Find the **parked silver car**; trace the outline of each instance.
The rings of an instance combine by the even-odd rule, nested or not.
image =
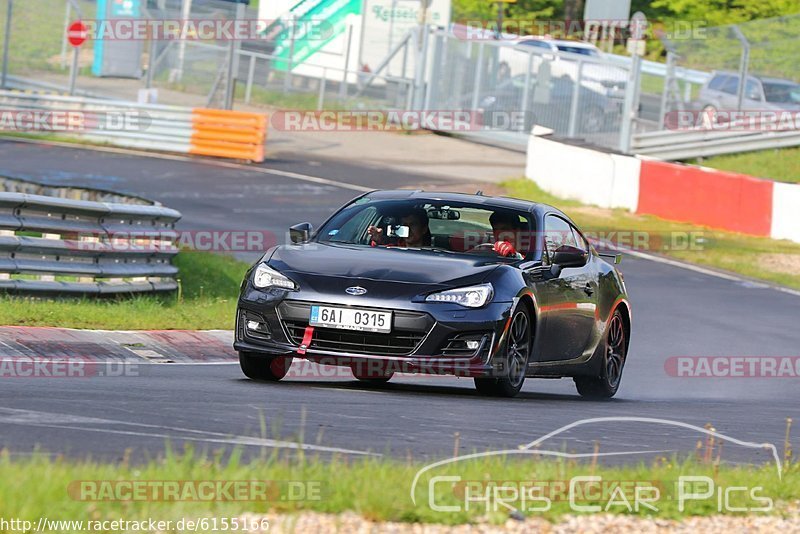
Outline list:
[[[748,76],[745,88],[741,111],[800,111],[800,84],[790,80],[766,77]],[[713,73],[707,82],[701,88],[698,99],[704,116],[716,122],[725,120],[726,112],[738,111],[738,96],[740,77],[738,73],[719,71]]]

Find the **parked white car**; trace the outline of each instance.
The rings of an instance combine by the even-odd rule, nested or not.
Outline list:
[[[566,76],[577,82],[579,64],[581,64],[581,80],[600,83],[610,91],[624,91],[629,73],[624,69],[607,61],[603,53],[595,46],[586,42],[563,40],[534,36],[526,36],[507,41],[506,46],[501,46],[498,53],[499,71],[501,77],[524,74],[528,67],[529,57],[532,57],[532,72],[534,77],[542,75],[559,78]],[[531,47],[534,55],[529,56]]]

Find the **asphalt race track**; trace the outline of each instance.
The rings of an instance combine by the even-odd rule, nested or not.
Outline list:
[[[717,431],[742,441],[774,444],[782,449],[787,416],[800,420],[800,378],[678,378],[667,375],[664,362],[671,356],[800,356],[800,296],[758,284],[728,279],[646,259],[626,258],[622,265],[633,305],[634,330],[622,388],[614,401],[596,402],[579,399],[571,380],[527,380],[523,393],[514,400],[477,397],[471,380],[443,377],[401,377],[382,387],[362,385],[351,378],[294,379],[273,386],[245,380],[236,364],[190,365],[151,364],[139,366],[138,376],[83,379],[10,378],[0,383],[0,445],[21,456],[35,450],[116,459],[129,447],[138,455],[154,457],[170,442],[210,450],[238,444],[251,454],[263,447],[296,447],[300,441],[319,453],[374,454],[439,458],[452,454],[454,433],[459,432],[461,451],[517,448],[567,424],[587,418],[630,417],[666,419],[699,426],[711,423]],[[281,239],[290,224],[307,220],[316,224],[362,188],[407,187],[436,180],[331,161],[309,166],[302,158],[271,161],[257,170],[4,141],[0,141],[0,174],[64,185],[89,186],[139,194],[184,212],[183,229],[266,229]],[[604,452],[693,451],[701,436],[692,430],[648,422],[617,421],[586,424],[554,437],[540,448],[591,453],[596,440]],[[725,450],[725,458],[741,461],[770,461],[770,452],[732,445]],[[301,179],[286,173],[301,173],[318,179]],[[797,423],[791,436],[795,444],[800,437]],[[261,434],[262,420],[267,422],[267,436]],[[642,458],[628,454],[626,461]]]

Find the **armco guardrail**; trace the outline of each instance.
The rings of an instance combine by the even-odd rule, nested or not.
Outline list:
[[[106,143],[129,148],[174,152],[263,162],[268,119],[266,114],[136,103],[128,101],[66,96],[50,94],[29,94],[13,91],[0,91],[0,113],[13,113],[14,117],[4,117],[0,124],[0,130],[9,131],[8,125],[18,132],[20,121],[31,126],[25,133],[63,133],[93,142]],[[38,124],[21,116],[25,112],[40,112],[37,118],[41,119]],[[42,113],[59,113],[47,119],[42,117]],[[62,124],[48,124],[47,120],[61,120]]]
[[[75,200],[14,192],[0,193],[0,290],[15,293],[54,294],[117,294],[171,291],[177,288],[176,276],[179,270],[170,262],[178,251],[173,242],[175,222],[181,218],[180,212],[157,205],[110,203]]]
[[[711,77],[711,73],[699,70],[682,67],[675,67],[675,78],[679,80],[698,85],[702,85]],[[668,69],[666,64],[647,60],[642,60],[641,65],[642,69],[642,73],[655,76],[666,77]],[[604,54],[608,60],[621,66],[630,68],[632,62],[631,57],[612,54]]]
[[[632,152],[665,160],[678,160],[776,148],[800,146],[800,130],[770,131],[738,131],[734,129],[728,131],[706,130],[684,130],[658,131],[634,134],[632,142]]]

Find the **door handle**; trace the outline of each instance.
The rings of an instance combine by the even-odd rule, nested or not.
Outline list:
[[[590,283],[587,283],[584,288],[584,292],[589,296],[590,296],[594,293],[594,289],[592,287]]]

